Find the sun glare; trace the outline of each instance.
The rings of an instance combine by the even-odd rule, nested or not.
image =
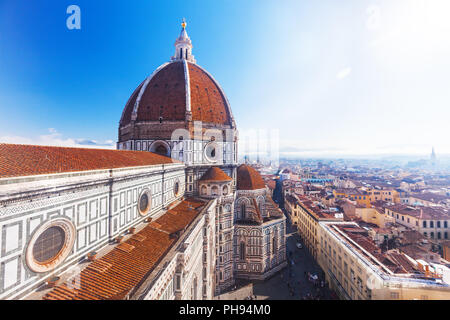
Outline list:
[[[448,18],[450,11],[450,1],[446,0],[412,0],[392,3],[380,6],[378,11],[380,22],[376,25],[380,26],[374,32],[374,37],[370,43],[371,47],[374,47],[378,49],[382,59],[389,62],[405,64],[429,61],[437,55],[450,51],[450,41],[448,35],[450,28],[450,19]]]

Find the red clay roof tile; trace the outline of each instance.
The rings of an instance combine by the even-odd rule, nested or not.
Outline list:
[[[177,61],[168,64],[155,74],[143,91],[137,110],[137,116],[136,121],[158,121],[161,116],[164,121],[184,121],[186,114],[186,97],[185,74],[183,62]],[[197,65],[188,62],[190,85],[190,89],[192,120],[218,124],[231,124],[231,116],[228,110],[226,100],[221,89],[215,83],[211,77]],[[123,114],[120,125],[123,126],[131,123],[131,117],[138,95],[143,84],[141,83],[137,90],[133,93],[126,105]]]
[[[153,153],[144,151],[131,151],[61,147],[11,144],[0,144],[0,178],[46,174],[83,171],[105,169],[109,169],[173,163],[178,162],[170,158]]]
[[[261,189],[265,188],[265,183],[258,171],[247,165],[243,164],[238,167],[237,172],[237,190],[252,190]]]
[[[227,175],[224,171],[217,167],[211,167],[206,171],[200,179],[200,181],[232,181],[232,178]]]
[[[200,212],[206,202],[196,199],[186,199],[156,220],[160,224],[152,222],[135,235],[113,249],[97,260],[91,263],[74,278],[75,282],[68,280],[62,284],[55,287],[42,298],[46,300],[63,300],[108,299],[113,300],[122,299],[150,273],[167,253],[176,241],[176,237],[170,237],[171,233],[188,227]],[[129,252],[121,250],[124,246],[135,247]],[[141,236],[138,240],[136,236]]]

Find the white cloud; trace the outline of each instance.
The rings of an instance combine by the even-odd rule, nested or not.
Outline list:
[[[351,74],[352,69],[349,67],[347,67],[341,70],[337,73],[336,78],[339,80],[341,80],[347,77]]]
[[[108,140],[101,142],[94,140],[84,139],[64,138],[62,134],[58,132],[55,128],[48,128],[48,134],[41,135],[36,138],[31,138],[19,136],[0,136],[0,143],[21,144],[39,145],[54,146],[71,147],[92,148],[115,149],[115,144],[112,140]]]

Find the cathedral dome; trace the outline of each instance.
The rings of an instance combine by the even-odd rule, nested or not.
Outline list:
[[[228,176],[225,172],[218,167],[210,167],[204,174],[199,181],[232,181],[232,178]]]
[[[222,89],[218,83],[207,71],[196,64],[196,60],[192,54],[192,43],[186,31],[186,24],[183,20],[181,33],[175,42],[175,53],[170,62],[164,64],[159,67],[138,86],[129,99],[124,108],[120,122],[119,141],[138,139],[144,138],[137,132],[142,131],[142,126],[151,126],[155,124],[168,124],[179,128],[182,122],[185,128],[185,122],[201,121],[209,126],[216,127],[234,128],[235,124],[228,101]],[[141,129],[132,129],[136,127],[141,127]],[[149,130],[144,128],[144,132]]]
[[[125,126],[133,121],[138,122],[156,121],[160,122],[189,120],[222,125],[232,125],[232,115],[226,97],[219,85],[208,72],[194,63],[183,59],[164,64],[138,86],[126,104],[119,126]]]
[[[238,167],[237,172],[237,190],[254,190],[261,189],[265,188],[265,184],[259,172],[250,166],[243,164]]]

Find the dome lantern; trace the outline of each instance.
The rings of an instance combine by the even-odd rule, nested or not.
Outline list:
[[[173,61],[186,60],[192,63],[196,63],[196,61],[193,55],[192,54],[192,47],[193,49],[192,43],[187,33],[186,28],[187,24],[184,18],[183,19],[181,24],[182,28],[181,32],[175,43],[175,53],[173,57],[170,59]]]

